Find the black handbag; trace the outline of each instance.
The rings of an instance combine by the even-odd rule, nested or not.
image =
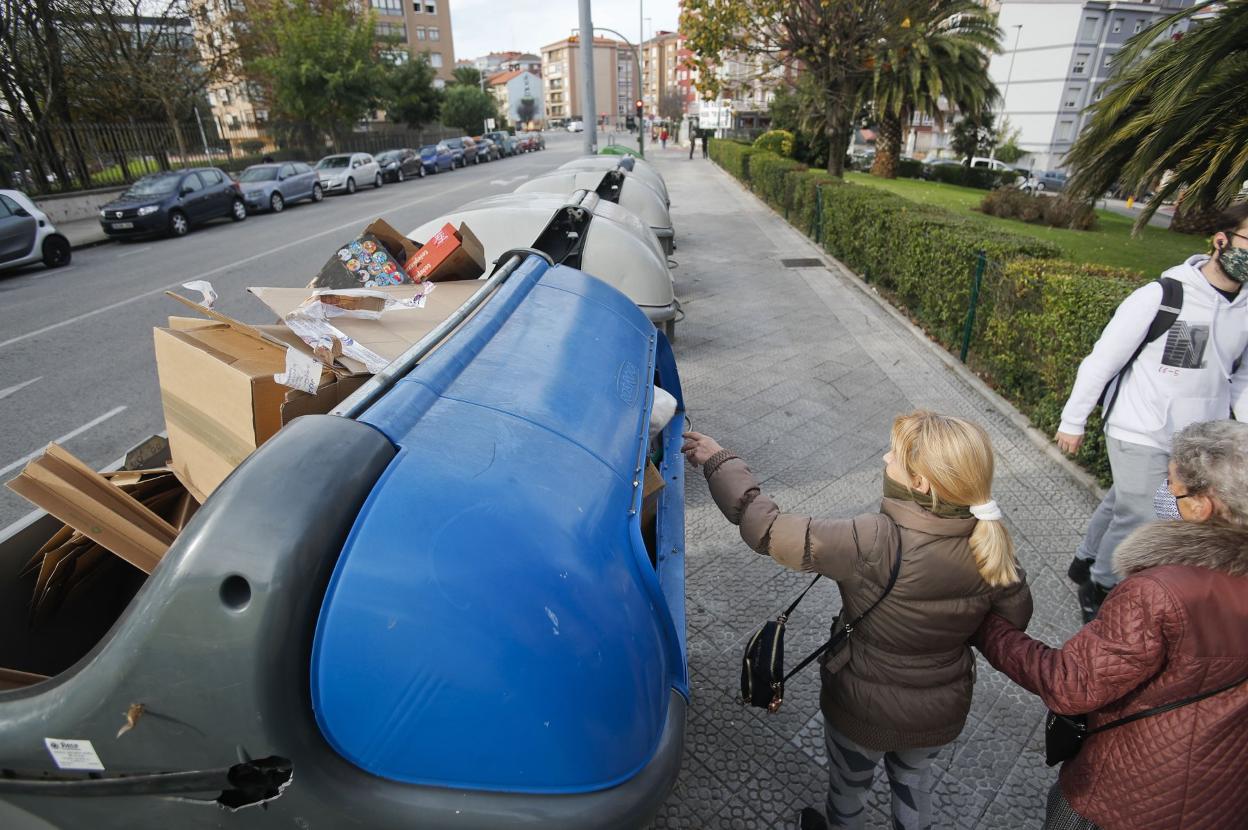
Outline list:
[[[846,641],[852,633],[892,590],[898,577],[901,554],[900,540],[888,582],[883,592],[865,611],[839,631],[834,620],[830,639],[806,657],[788,674],[784,674],[784,634],[788,618],[807,593],[822,577],[817,575],[784,612],[773,621],[766,622],[748,641],[742,660],[740,702],[775,713],[783,703],[784,686],[787,681],[824,653]]]
[[[1074,758],[1080,750],[1085,739],[1089,736],[1148,717],[1170,711],[1226,691],[1248,681],[1246,677],[1214,689],[1171,703],[1141,711],[1088,730],[1086,715],[1067,716],[1059,715],[1050,711],[1046,717],[1045,734],[1045,763],[1051,767]]]

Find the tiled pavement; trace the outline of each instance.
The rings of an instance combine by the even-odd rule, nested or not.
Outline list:
[[[1002,506],[1030,580],[1037,610],[1029,631],[1053,645],[1065,641],[1078,627],[1077,603],[1063,571],[1096,502],[1014,424],[938,358],[931,347],[834,271],[824,267],[784,268],[780,259],[817,256],[814,246],[710,162],[675,150],[653,155],[670,188],[677,234],[677,287],[686,313],[675,342],[691,424],[745,457],[782,508],[827,516],[846,516],[878,508],[883,463],[892,417],[918,407],[975,419],[988,429],[998,455],[994,495]],[[808,580],[749,550],[712,504],[701,474],[690,474],[687,489],[688,637],[692,695],[683,768],[677,785],[652,825],[656,828],[794,828],[799,807],[823,804],[826,778],[815,669],[791,683],[782,712],[771,716],[734,702],[744,638],[784,607]],[[1042,705],[980,659],[971,716],[960,738],[939,757],[934,800],[938,827],[1024,830],[1042,826],[1044,795],[1057,774],[1042,763]],[[787,649],[791,662],[818,644],[840,602],[835,586],[821,581],[790,622]],[[888,827],[888,787],[879,769],[869,809],[868,827]]]

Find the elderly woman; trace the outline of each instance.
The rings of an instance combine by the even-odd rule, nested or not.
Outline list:
[[[1001,616],[988,615],[975,642],[994,666],[1040,698],[1056,715],[1087,715],[1088,734],[1079,753],[1065,763],[1049,795],[1046,828],[1053,830],[1215,830],[1245,827],[1248,820],[1248,627],[1248,425],[1230,420],[1192,424],[1173,438],[1168,487],[1182,521],[1148,524],[1125,539],[1114,555],[1116,568],[1125,578],[1108,596],[1097,617],[1057,650],[1031,638]],[[1161,710],[1096,731],[1121,719],[1156,709]]]

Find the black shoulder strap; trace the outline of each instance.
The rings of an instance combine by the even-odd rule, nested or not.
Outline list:
[[[1138,358],[1146,346],[1165,334],[1176,322],[1180,314],[1183,301],[1183,285],[1179,280],[1163,276],[1156,281],[1162,286],[1162,297],[1158,310],[1147,331],[1145,337],[1128,360],[1109,382],[1103,391],[1099,402],[1102,406],[1102,421],[1107,420],[1119,393],[1122,379],[1126,372]],[[1109,393],[1110,385],[1114,390]]]
[[[831,638],[801,661],[797,666],[785,675],[784,683],[829,649],[848,638],[849,634],[869,615],[892,590],[898,577],[902,553],[900,539],[900,530],[898,530],[898,539],[895,557],[891,567],[889,579],[882,594],[864,611],[855,619],[846,625],[838,638]],[[785,616],[792,610],[814,583],[812,580],[811,585],[807,587],[789,609]]]
[[[1135,713],[1103,725],[1088,731],[1088,735],[1094,734],[1124,725],[1131,722],[1179,708],[1231,689],[1248,681],[1248,676],[1232,682],[1181,700]]]

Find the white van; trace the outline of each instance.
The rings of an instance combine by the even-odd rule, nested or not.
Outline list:
[[[981,168],[990,169],[996,171],[1007,171],[1012,169],[1010,166],[999,160],[985,157],[972,157],[971,168]]]

